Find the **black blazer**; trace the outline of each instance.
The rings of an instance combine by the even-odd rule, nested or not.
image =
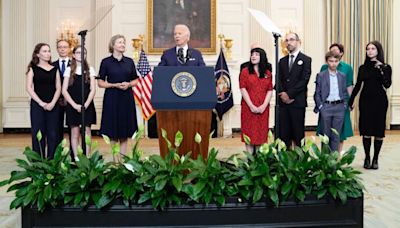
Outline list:
[[[293,107],[297,107],[301,108],[303,107],[307,107],[307,86],[310,78],[311,72],[311,65],[312,59],[306,55],[300,52],[297,56],[290,72],[289,71],[289,55],[286,56],[280,59],[279,64],[279,75],[280,85],[279,92],[286,92],[291,99],[295,99],[293,103],[289,104],[284,103],[279,98],[279,104],[282,106]]]
[[[60,74],[61,82],[62,84],[63,80],[63,75],[61,75],[61,70],[59,66],[59,63],[60,59],[55,60],[57,61],[52,62],[52,65],[57,68]],[[71,62],[70,58],[67,63],[66,67],[69,67],[71,63]]]

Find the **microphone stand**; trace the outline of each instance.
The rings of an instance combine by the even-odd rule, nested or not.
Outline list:
[[[84,107],[85,101],[85,77],[84,72],[85,52],[85,38],[88,30],[83,30],[78,33],[78,35],[81,36],[81,76],[82,77],[81,84],[81,133],[81,143],[83,152],[86,156],[86,136],[85,127],[86,129],[85,120],[85,105]]]
[[[274,41],[275,45],[275,67],[276,71],[275,76],[275,97],[275,127],[274,125],[275,131],[274,130],[275,135],[275,139],[281,138],[280,137],[280,113],[279,96],[280,88],[279,69],[279,50],[278,41],[281,36],[280,34],[276,33],[273,32]]]

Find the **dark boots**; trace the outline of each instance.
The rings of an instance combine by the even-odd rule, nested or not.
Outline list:
[[[362,140],[365,153],[365,158],[363,167],[366,169],[369,169],[370,167],[370,161],[371,163],[370,156],[371,139],[370,137],[366,138],[368,137],[363,137]]]
[[[378,158],[383,142],[383,140],[381,139],[374,139],[374,154],[372,162],[370,169],[378,169]]]

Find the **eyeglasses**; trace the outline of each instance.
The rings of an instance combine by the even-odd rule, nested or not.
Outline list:
[[[286,42],[290,42],[289,41],[291,42],[299,40],[295,38],[291,38],[283,40]]]
[[[78,52],[73,53],[75,54],[79,54],[78,55],[82,53],[80,52],[76,51]]]
[[[70,47],[68,46],[58,46],[57,48],[62,49],[66,49]]]

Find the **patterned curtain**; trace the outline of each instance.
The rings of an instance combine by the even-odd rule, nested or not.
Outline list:
[[[393,0],[326,0],[326,46],[336,42],[344,44],[345,52],[343,60],[353,66],[354,70],[354,83],[356,82],[358,71],[358,67],[364,62],[365,56],[365,46],[370,41],[377,40],[381,42],[383,46],[385,54],[385,61],[391,63],[391,56],[389,52],[392,50],[392,33],[391,29],[392,23],[392,10]],[[358,130],[358,107],[353,113],[353,127]],[[389,117],[386,123],[390,123]],[[388,117],[390,112],[388,110]]]

